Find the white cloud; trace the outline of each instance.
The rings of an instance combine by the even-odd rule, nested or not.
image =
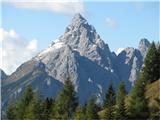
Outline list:
[[[105,21],[106,21],[106,23],[107,27],[114,28],[118,27],[117,26],[117,22],[113,19],[111,17],[107,17]]]
[[[8,74],[9,74],[15,71],[17,67],[21,65],[24,62],[30,59],[35,55],[36,55],[37,51],[37,41],[38,40],[34,39],[28,42],[25,40],[20,36],[13,30],[11,30],[7,31],[1,28],[0,29],[0,45],[1,43],[0,50],[0,68],[1,68]]]
[[[82,1],[80,0],[6,0],[3,2],[6,2],[12,4],[17,7],[20,8],[30,9],[39,10],[46,10],[58,13],[60,13],[72,15],[76,13],[79,13],[84,14],[85,10],[84,9],[84,5]]]
[[[118,48],[116,52],[117,55],[123,51],[125,49],[123,48]]]

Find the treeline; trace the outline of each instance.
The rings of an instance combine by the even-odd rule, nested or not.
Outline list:
[[[160,116],[160,99],[156,97],[155,101],[157,102],[156,106],[150,106],[149,103],[150,101],[145,97],[146,86],[154,82],[160,78],[160,45],[157,49],[153,42],[147,54],[145,59],[144,64],[138,78],[135,83],[130,93],[127,93],[125,89],[125,85],[123,81],[119,83],[117,92],[114,90],[112,82],[109,85],[102,105],[96,104],[96,97],[92,96],[85,105],[81,106],[78,101],[78,99],[74,90],[74,86],[69,78],[65,81],[63,88],[55,99],[51,98],[47,98],[44,100],[40,99],[36,92],[34,92],[31,86],[28,87],[22,96],[19,100],[15,102],[10,104],[6,112],[7,119],[10,120],[67,120],[71,119],[78,120],[98,120],[96,119],[112,120],[159,120]]]

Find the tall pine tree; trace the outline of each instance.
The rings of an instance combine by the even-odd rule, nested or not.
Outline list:
[[[85,116],[85,112],[83,108],[82,108],[79,104],[76,108],[74,116],[74,120],[85,120],[86,119]]]
[[[158,64],[159,62],[158,66],[159,72],[158,70],[159,76],[159,80],[160,78],[160,44],[159,42],[157,51],[158,55]]]
[[[89,100],[86,107],[86,120],[94,120],[98,119],[98,113],[97,115],[98,109],[98,108],[95,102],[95,100],[96,99],[93,98],[89,99]]]
[[[125,96],[126,94],[125,85],[123,81],[122,80],[119,84],[117,93],[116,98],[116,102],[115,115],[115,119],[118,120],[125,120],[126,119],[126,115],[125,102]]]
[[[143,78],[147,81],[145,82],[151,83],[159,79],[160,77],[159,67],[160,61],[159,62],[159,57],[158,53],[159,54],[157,49],[156,48],[155,43],[153,42],[150,47],[144,61],[144,64],[142,68],[143,74]]]
[[[17,100],[18,101],[10,105],[7,111],[7,117],[9,120],[13,120],[13,119],[17,120],[23,120],[25,117],[27,108],[30,104],[34,96],[34,94],[33,90],[31,86],[28,86],[22,97]],[[10,118],[14,118],[12,119]]]
[[[25,118],[27,120],[41,120],[41,116],[42,112],[41,102],[39,100],[38,95],[34,95],[31,101],[27,107],[25,111],[24,119]]]
[[[29,85],[24,93],[24,94],[17,103],[16,106],[16,119],[24,119],[25,111],[28,106],[33,98],[34,95],[32,87]]]
[[[14,103],[11,103],[8,107],[6,113],[7,118],[8,120],[12,120],[16,119],[16,112],[15,114],[16,110],[15,112],[16,108],[16,107]]]
[[[149,116],[148,100],[145,97],[145,92],[146,82],[143,75],[143,72],[141,72],[138,79],[135,84],[133,88],[132,89],[131,94],[130,92],[129,99],[127,109],[128,118],[131,119],[138,120],[136,119],[146,120]]]
[[[104,105],[103,105],[105,109],[105,116],[104,116],[106,120],[110,120],[114,119],[114,112],[115,98],[115,94],[112,82],[111,82],[107,91],[104,102]]]
[[[42,109],[41,119],[45,120],[49,120],[50,118],[51,113],[52,109],[53,107],[54,109],[54,100],[52,98],[48,98],[48,97],[44,100],[46,101],[43,101],[42,105],[43,111]]]
[[[65,82],[63,90],[62,90],[58,96],[55,101],[55,105],[52,112],[52,116],[51,119],[69,119],[73,118],[73,114],[77,105],[77,100],[76,95],[74,89],[74,87],[72,83],[69,78],[65,81]]]

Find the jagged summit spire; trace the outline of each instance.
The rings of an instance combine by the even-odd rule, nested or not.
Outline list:
[[[76,13],[73,17],[72,21],[73,20],[86,20],[80,13]]]
[[[73,26],[79,26],[80,24],[87,23],[87,20],[79,13],[77,13],[73,16],[71,24]]]
[[[150,42],[145,38],[144,38],[140,40],[139,45],[139,46],[144,45],[145,45],[149,46],[150,44]]]
[[[150,47],[150,42],[145,38],[144,38],[140,40],[138,48],[143,56],[145,56],[149,47]]]
[[[139,49],[142,50],[140,49],[145,49],[147,46],[147,49],[150,45],[150,42],[145,38],[144,38],[140,40],[139,45]]]

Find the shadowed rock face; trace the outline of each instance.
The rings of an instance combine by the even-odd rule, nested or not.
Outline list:
[[[0,78],[2,81],[0,82],[3,82],[7,77],[6,73],[1,69],[0,70]]]
[[[63,84],[67,77],[70,77],[75,87],[80,103],[83,104],[87,101],[88,97],[93,95],[97,97],[97,102],[101,103],[107,89],[108,83],[112,80],[116,88],[120,80],[124,80],[128,89],[129,90],[136,79],[142,65],[143,61],[143,56],[141,52],[137,49],[131,48],[127,48],[123,51],[122,51],[117,57],[115,53],[111,53],[109,48],[100,37],[97,33],[94,27],[88,23],[86,19],[81,16],[80,14],[76,14],[73,18],[71,23],[66,29],[64,34],[55,41],[50,44],[49,47],[44,50],[32,59],[26,62],[19,67],[13,74],[9,76],[3,84],[2,91],[2,104],[5,105],[8,101],[10,99],[16,98],[22,94],[27,85],[31,84],[34,90],[39,92],[45,97],[56,96],[63,86]]]
[[[135,80],[136,80],[141,69],[142,65],[144,61],[144,59],[150,46],[150,42],[146,39],[141,39],[139,43],[138,49],[137,49],[130,47],[127,48],[122,51],[118,56],[116,62],[117,60],[117,67],[118,65],[117,70],[118,68],[117,73],[120,79],[124,80],[127,84],[128,89],[129,91],[132,85],[133,87]]]
[[[120,79],[125,80],[127,84],[132,85],[133,85],[135,81],[137,78],[139,72],[143,63],[143,58],[139,50],[129,47],[127,48],[120,53],[117,58],[118,60],[118,72],[117,74],[119,75]],[[131,86],[127,86],[129,90],[131,87]]]

